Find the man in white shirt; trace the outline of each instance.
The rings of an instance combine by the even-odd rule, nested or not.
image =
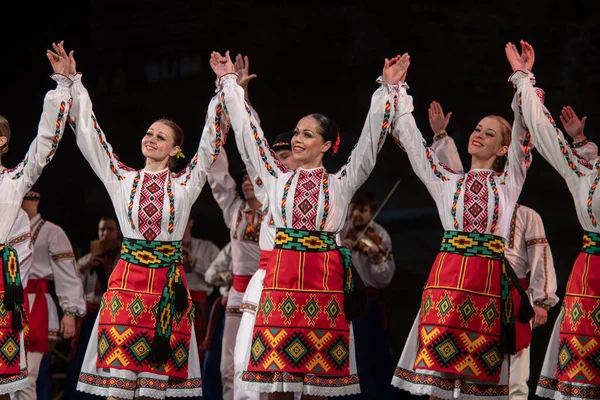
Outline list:
[[[58,226],[50,222],[43,220],[38,211],[41,196],[35,187],[23,198],[22,208],[28,214],[32,234],[33,254],[33,259],[26,290],[29,302],[29,341],[27,356],[29,379],[32,387],[16,393],[16,398],[23,400],[37,399],[36,384],[41,362],[44,354],[50,352],[50,340],[60,340],[60,336],[67,339],[74,335],[76,326],[75,318],[84,316],[86,312],[86,305],[84,300],[82,284],[78,277],[73,249],[64,231]],[[59,324],[58,313],[55,303],[49,292],[49,285],[52,281],[54,284],[59,304],[64,314]]]

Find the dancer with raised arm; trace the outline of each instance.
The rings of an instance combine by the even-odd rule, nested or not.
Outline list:
[[[20,207],[23,198],[40,176],[44,168],[52,159],[62,138],[71,101],[70,88],[74,81],[67,77],[67,61],[54,58],[47,54],[54,72],[51,78],[57,82],[57,87],[46,94],[37,134],[23,160],[16,167],[8,169],[2,165],[2,155],[8,152],[11,135],[11,131],[8,121],[0,115],[0,264],[2,268],[0,280],[0,295],[5,314],[0,323],[0,346],[2,350],[0,356],[0,399],[8,399],[8,394],[24,389],[29,386],[25,349],[23,341],[23,327],[26,322],[26,311],[24,307],[24,289],[27,285],[27,279],[32,259],[31,237],[28,216]]]
[[[551,336],[536,392],[538,396],[557,399],[600,399],[600,362],[597,355],[600,351],[598,336],[600,329],[600,317],[597,313],[600,296],[600,245],[600,228],[596,220],[600,215],[600,198],[596,189],[600,179],[598,159],[585,160],[570,146],[562,133],[526,78],[532,76],[529,68],[523,64],[523,56],[534,58],[533,46],[522,40],[521,45],[527,53],[523,55],[519,54],[515,46],[509,42],[506,47],[506,54],[514,72],[512,79],[519,94],[519,108],[524,123],[531,134],[532,141],[539,152],[557,171],[565,180],[574,200],[578,219],[584,231],[582,249],[575,262],[568,281],[562,309]],[[563,113],[562,118],[566,126],[574,116]],[[582,126],[579,141],[584,140]]]
[[[504,118],[495,115],[487,116],[478,122],[469,139],[468,151],[471,156],[471,170],[466,173],[455,172],[441,162],[432,149],[427,146],[412,116],[412,97],[407,94],[407,85],[402,86],[392,133],[406,151],[414,171],[426,186],[436,203],[442,224],[445,230],[440,251],[433,265],[422,296],[421,309],[416,318],[391,384],[412,394],[429,395],[433,398],[500,399],[508,397],[508,355],[517,353],[514,307],[518,310],[518,321],[526,323],[533,315],[533,310],[514,272],[504,257],[504,243],[509,233],[512,214],[531,161],[528,135],[517,121],[512,128]],[[510,281],[521,294],[520,302],[514,302],[509,290]],[[518,119],[518,96],[514,97],[513,108]]]
[[[187,167],[175,175],[170,169],[175,158],[182,155],[183,131],[175,122],[164,119],[155,121],[141,138],[141,151],[146,160],[144,168],[136,170],[119,162],[97,121],[88,92],[79,79],[72,88],[73,104],[71,115],[78,146],[106,188],[114,206],[123,234],[121,257],[109,279],[107,292],[103,296],[99,314],[87,351],[77,390],[116,399],[182,397],[201,396],[200,366],[193,324],[194,310],[185,280],[182,259],[182,240],[192,207],[206,181],[208,169],[217,157],[225,138],[221,125],[223,110],[220,98],[214,97],[210,103],[198,150]],[[63,58],[67,56],[61,47],[57,56]],[[74,65],[69,74],[76,73]]]
[[[517,203],[512,216],[509,235],[506,243],[505,254],[520,281],[521,285],[527,292],[528,296],[533,302],[535,315],[533,323],[533,328],[540,327],[546,323],[548,315],[548,309],[556,305],[558,301],[556,294],[557,285],[555,268],[551,251],[540,215],[532,209]],[[531,323],[521,323],[517,321],[516,327],[518,347],[523,349],[510,358],[509,391],[509,399],[514,400],[527,399],[529,394],[528,382],[530,374],[530,345],[532,334]],[[440,162],[459,172],[464,170],[452,138],[447,134],[446,129],[451,112],[445,115],[439,103],[433,101],[429,110],[430,124],[434,133],[434,140],[431,148],[439,158]],[[513,297],[517,297],[518,293],[513,289]],[[538,89],[538,94],[543,93]]]
[[[293,392],[303,393],[303,398],[352,394],[360,391],[356,367],[351,324],[353,318],[366,310],[364,287],[351,263],[350,252],[336,244],[336,235],[345,224],[347,207],[352,197],[371,172],[388,131],[398,84],[408,65],[408,55],[385,61],[381,86],[373,95],[370,110],[358,143],[354,149],[347,164],[338,173],[330,174],[323,166],[323,157],[334,154],[339,146],[339,133],[334,121],[321,114],[311,114],[301,119],[297,124],[291,144],[294,157],[301,163],[298,169],[290,171],[276,161],[244,98],[243,90],[236,82],[236,75],[228,53],[225,58],[214,52],[210,63],[217,76],[221,93],[238,141],[244,144],[242,158],[258,172],[267,192],[276,231],[274,252],[269,259],[253,335],[252,353],[249,364],[243,375],[242,388],[260,392],[279,392],[273,398],[291,399]]]

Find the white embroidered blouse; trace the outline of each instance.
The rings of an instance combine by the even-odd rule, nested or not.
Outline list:
[[[154,173],[144,169],[136,170],[128,167],[121,163],[108,142],[94,114],[89,94],[79,79],[72,87],[73,104],[70,116],[78,146],[94,171],[105,186],[112,201],[124,238],[155,241],[176,241],[182,239],[189,216],[190,210],[206,181],[209,167],[218,156],[226,134],[221,127],[222,109],[221,99],[215,96],[210,102],[198,150],[188,165],[178,174],[172,173],[168,168]]]
[[[531,153],[528,134],[519,121],[513,124],[511,144],[508,151],[508,159],[504,171],[500,173],[484,169],[473,169],[465,173],[454,171],[442,163],[432,149],[428,147],[416,124],[412,114],[413,108],[412,97],[408,95],[405,84],[400,90],[400,95],[397,105],[398,109],[391,133],[406,152],[414,171],[425,185],[435,201],[444,230],[482,233],[491,234],[506,238],[509,232],[511,216],[525,180],[527,170],[531,162]],[[522,84],[532,85],[528,76],[512,78]],[[515,95],[512,106],[518,120],[518,95]]]
[[[383,144],[389,129],[389,123],[394,114],[394,98],[397,94],[397,86],[384,84],[373,94],[370,109],[359,140],[343,168],[335,173],[329,173],[322,167],[311,169],[300,168],[295,171],[287,171],[285,167],[277,162],[267,143],[262,130],[255,121],[249,107],[245,102],[243,89],[235,82],[235,74],[230,74],[223,77],[221,81],[226,107],[238,142],[243,143],[244,153],[241,158],[258,172],[268,194],[269,204],[275,227],[334,232],[339,232],[345,223],[348,205],[354,193],[365,181],[374,167],[377,155]]]

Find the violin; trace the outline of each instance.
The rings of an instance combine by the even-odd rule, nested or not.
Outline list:
[[[359,232],[353,229],[351,229],[345,239],[348,239],[354,242],[352,249],[363,253],[368,256],[370,255],[368,249],[374,247],[378,247],[378,253],[382,258],[382,262],[391,259],[391,252],[383,248],[383,239],[370,225]]]
[[[378,248],[379,252],[378,253],[382,258],[382,262],[391,259],[392,253],[382,247],[383,241],[380,235],[376,233],[371,224],[387,202],[398,186],[403,179],[399,178],[388,193],[385,198],[366,225],[360,232],[356,232],[356,230],[352,228],[348,233],[345,238],[354,241],[353,249],[360,251],[369,256],[368,249],[374,246]]]

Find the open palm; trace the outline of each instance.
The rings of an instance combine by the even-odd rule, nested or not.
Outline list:
[[[210,60],[210,65],[217,77],[217,78],[221,78],[222,76],[230,73],[234,73],[235,69],[234,65],[230,58],[229,51],[227,51],[224,58],[219,52],[212,52]]]
[[[401,56],[397,55],[397,56],[389,60],[386,58],[384,62],[383,74],[382,74],[384,82],[392,84],[396,84],[404,81],[408,68],[410,64],[410,57],[408,53],[406,53]]]

